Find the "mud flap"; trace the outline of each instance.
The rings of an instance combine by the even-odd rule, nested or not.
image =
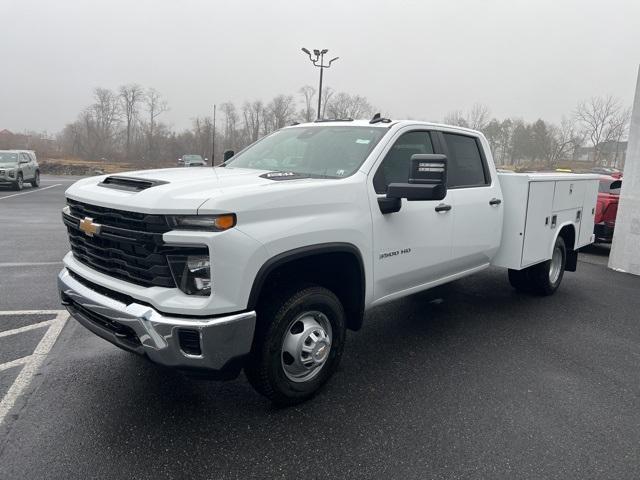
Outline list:
[[[574,272],[577,270],[578,251],[576,250],[568,250],[566,253],[565,271]]]

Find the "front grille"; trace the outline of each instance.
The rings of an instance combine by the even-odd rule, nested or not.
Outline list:
[[[181,247],[165,245],[162,239],[162,233],[171,230],[163,215],[154,215],[123,211],[68,200],[71,215],[63,214],[63,221],[67,227],[71,249],[75,258],[82,263],[109,276],[147,287],[156,286],[171,288],[177,287],[167,261],[167,255],[205,255],[209,253],[206,247]],[[79,219],[90,217],[96,223],[102,225],[99,234],[90,237],[79,229]]]
[[[171,227],[168,224],[164,215],[148,214],[118,210],[84,203],[69,199],[68,198],[67,203],[70,208],[71,215],[78,218],[90,217],[97,223],[140,232],[163,233],[170,231]]]

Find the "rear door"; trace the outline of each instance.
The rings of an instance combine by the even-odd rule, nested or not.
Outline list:
[[[434,132],[408,128],[399,131],[370,173],[369,190],[373,230],[374,297],[378,301],[382,299],[389,300],[412,288],[416,290],[450,274],[451,242],[452,238],[454,209],[442,209],[442,204],[451,206],[452,200],[449,193],[442,201],[408,201],[404,198],[399,212],[382,214],[377,199],[385,195],[389,183],[408,182],[410,167],[410,159],[413,154],[438,153],[434,146]]]
[[[479,137],[457,133],[441,132],[440,136],[448,159],[447,168],[448,188],[453,200],[455,212],[453,229],[452,266],[456,271],[461,272],[488,264],[495,255],[500,244],[502,228],[503,211],[501,189],[494,171],[493,177]]]

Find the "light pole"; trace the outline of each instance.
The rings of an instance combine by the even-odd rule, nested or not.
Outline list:
[[[313,55],[307,48],[302,48],[302,51],[309,56],[310,61],[312,62],[314,66],[319,68],[320,70],[319,88],[318,95],[318,103],[317,120],[321,119],[321,106],[322,94],[323,72],[324,68],[329,68],[333,62],[340,57],[336,57],[330,60],[328,64],[324,65],[324,55],[329,51],[326,49],[321,50],[315,49],[313,51]]]
[[[211,161],[212,165],[210,166],[214,167],[215,165],[215,146],[216,124],[216,106],[214,103],[213,110],[213,115],[212,136],[212,146]]]

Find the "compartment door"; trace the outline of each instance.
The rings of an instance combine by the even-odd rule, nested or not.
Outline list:
[[[551,220],[555,186],[555,182],[551,181],[544,182],[530,182],[524,236],[522,259],[522,267],[548,260],[551,252],[551,242],[553,239],[553,231],[551,228]]]
[[[564,210],[578,208],[582,206],[584,199],[584,190],[587,182],[573,179],[571,180],[562,180],[556,182],[553,205],[553,211],[557,212]]]
[[[599,181],[594,180],[592,181],[585,181],[584,196],[584,202],[581,215],[580,229],[579,238],[577,242],[579,248],[592,242],[592,236],[594,232],[594,228],[595,210],[597,201]]]

